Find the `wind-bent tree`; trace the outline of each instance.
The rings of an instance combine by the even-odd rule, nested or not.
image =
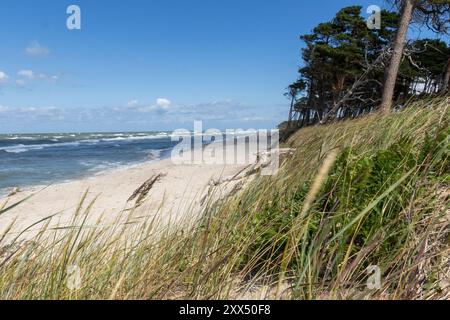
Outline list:
[[[319,123],[326,123],[330,120],[354,118],[378,110],[381,103],[381,95],[387,67],[392,65],[392,42],[395,36],[399,37],[398,29],[400,18],[398,13],[385,10],[381,12],[382,22],[381,29],[370,30],[366,25],[366,18],[361,15],[362,6],[353,6],[341,9],[332,20],[318,25],[311,33],[300,37],[305,44],[302,54],[303,65],[299,70],[299,79],[288,88],[286,95],[290,100],[289,119],[281,126],[292,131],[298,128]],[[421,39],[410,42],[403,41],[398,53],[398,67],[392,80],[392,96],[389,100],[389,108],[392,100],[402,103],[410,99],[412,95],[435,94],[450,80],[450,46],[440,39]],[[416,23],[421,22],[436,32],[445,30],[445,15],[450,4],[449,0],[435,8],[429,5],[430,1],[417,1],[412,19]],[[405,33],[408,27],[405,23]]]
[[[402,63],[400,69],[394,96],[394,100],[397,100],[403,96],[407,99],[410,94],[432,94],[442,91],[445,69],[447,65],[447,61],[450,54],[450,48],[445,41],[437,39],[421,39],[410,43],[406,49],[404,54],[405,58]]]
[[[311,33],[300,37],[307,46],[302,50],[303,66],[299,69],[300,77],[296,83],[302,83],[304,89],[300,99],[295,99],[293,111],[299,126],[307,125],[323,121],[329,118],[330,110],[340,118],[357,116],[365,112],[369,112],[379,104],[379,94],[383,77],[383,69],[381,64],[376,68],[371,68],[372,63],[377,60],[383,50],[390,42],[393,36],[398,20],[398,14],[386,11],[382,12],[383,27],[378,30],[371,30],[366,27],[366,19],[362,16],[362,6],[353,6],[341,9],[331,21],[319,24]],[[350,99],[348,95],[349,91],[353,91],[353,95]],[[354,82],[359,83],[355,92]],[[292,85],[287,96],[292,97],[291,93]],[[363,74],[369,75],[361,80]]]
[[[398,75],[406,43],[408,29],[413,19],[417,22],[425,25],[432,30],[439,33],[448,32],[450,19],[450,0],[393,0],[401,9],[400,19],[396,35],[392,45],[392,56],[389,64],[386,70],[382,96],[381,109],[385,112],[389,112],[391,109]]]
[[[306,84],[302,80],[298,80],[292,84],[288,87],[288,91],[285,95],[291,100],[288,121],[288,128],[291,128],[293,117],[294,112],[294,108],[298,94],[306,88]]]
[[[381,105],[381,109],[385,112],[389,112],[391,109],[397,78],[406,42],[407,34],[412,18],[414,10],[417,4],[417,0],[402,0],[402,7],[398,29],[393,44],[392,56],[388,68],[386,69]]]

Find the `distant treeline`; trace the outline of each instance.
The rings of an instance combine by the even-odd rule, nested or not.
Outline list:
[[[362,16],[362,6],[352,6],[341,9],[331,21],[319,24],[311,33],[299,37],[305,44],[302,54],[303,65],[299,70],[299,78],[289,86],[286,95],[290,101],[289,120],[280,126],[293,130],[333,119],[353,118],[380,109],[390,110],[393,101],[400,105],[412,96],[423,94],[433,94],[449,90],[450,64],[450,45],[443,40],[448,33],[448,25],[450,13],[450,1],[441,1],[436,4],[432,1],[395,0],[399,8],[398,12],[383,10],[381,14],[381,26],[378,30],[368,28],[366,18]],[[439,36],[434,39],[418,39],[406,42],[406,32],[410,22],[421,22],[421,27],[433,30]],[[414,2],[415,7],[408,18],[404,16],[410,13],[405,11],[409,2]],[[391,89],[389,81],[394,76],[395,87]]]

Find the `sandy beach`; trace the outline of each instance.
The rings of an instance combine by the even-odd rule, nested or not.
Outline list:
[[[213,192],[216,199],[230,191],[240,181],[233,178],[245,169],[245,165],[174,164],[170,158],[160,161],[142,164],[114,170],[103,174],[63,183],[40,187],[34,187],[11,196],[0,199],[0,206],[8,207],[24,199],[24,202],[10,210],[0,216],[0,233],[4,234],[12,223],[12,228],[8,232],[7,238],[15,237],[19,233],[27,228],[33,226],[20,237],[24,240],[30,239],[37,234],[45,223],[49,222],[48,229],[69,226],[75,213],[85,213],[89,210],[87,224],[99,225],[117,222],[120,216],[127,216],[127,212],[132,212],[133,216],[143,221],[155,219],[161,224],[161,228],[165,226],[195,223],[201,208],[208,194]],[[78,206],[86,193],[86,196],[81,207]],[[51,219],[36,223],[53,215]]]

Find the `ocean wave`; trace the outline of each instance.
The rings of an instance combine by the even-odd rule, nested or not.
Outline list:
[[[41,142],[49,141],[54,143],[29,144],[21,143],[9,146],[0,147],[0,150],[8,153],[21,153],[30,151],[41,150],[45,148],[65,147],[69,146],[90,145],[95,145],[104,142],[104,143],[113,142],[126,142],[144,140],[154,140],[168,137],[168,133],[162,132],[161,133],[149,134],[140,133],[134,134],[123,133],[109,134],[81,134],[77,135],[73,134],[59,135],[45,135],[47,136],[38,135],[34,137],[30,136],[18,136],[3,138],[4,141],[18,140],[20,141],[25,140],[45,140]]]
[[[37,140],[37,138],[36,137],[24,136],[10,136],[3,138],[6,140],[31,140],[29,141]]]
[[[8,153],[22,153],[35,150],[41,150],[45,148],[53,147],[70,146],[77,146],[81,143],[77,142],[66,142],[64,143],[43,144],[27,145],[21,144],[10,146],[4,147],[0,147],[0,151],[4,151]]]
[[[44,148],[43,146],[37,145],[28,145],[28,146],[21,144],[12,146],[4,147],[0,147],[0,150],[4,151],[8,153],[21,153],[33,150],[39,150]]]
[[[105,138],[100,140],[103,141],[108,142],[117,141],[125,141],[144,140],[148,140],[159,139],[167,137],[167,133],[166,135],[162,135],[158,134],[159,135],[155,135],[135,136],[120,136],[112,138]]]
[[[161,149],[157,150],[149,150],[147,153],[147,160],[153,161],[160,160],[161,158],[162,153],[166,150],[164,149]]]

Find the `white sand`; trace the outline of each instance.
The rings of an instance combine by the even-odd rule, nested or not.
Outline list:
[[[88,191],[87,197],[82,208],[82,213],[94,199],[96,199],[91,208],[88,223],[95,224],[99,217],[103,217],[102,224],[114,222],[120,214],[135,207],[135,200],[128,201],[131,195],[143,184],[154,176],[160,174],[164,175],[153,186],[141,206],[134,210],[133,215],[138,216],[142,219],[153,219],[156,214],[163,224],[177,223],[181,221],[194,222],[204,200],[214,181],[227,179],[242,171],[247,166],[243,165],[176,165],[169,159],[121,169],[107,173],[70,182],[52,185],[44,189],[36,188],[21,192],[11,197],[0,199],[0,208],[6,202],[11,205],[33,194],[33,196],[18,206],[0,216],[0,236],[14,221],[14,225],[8,234],[8,238],[14,237],[18,232],[47,217],[56,214],[51,220],[50,226],[68,226],[84,193]],[[228,192],[235,182],[227,182],[213,188],[216,195]],[[33,227],[22,236],[23,240],[31,239],[42,227],[42,223]]]

